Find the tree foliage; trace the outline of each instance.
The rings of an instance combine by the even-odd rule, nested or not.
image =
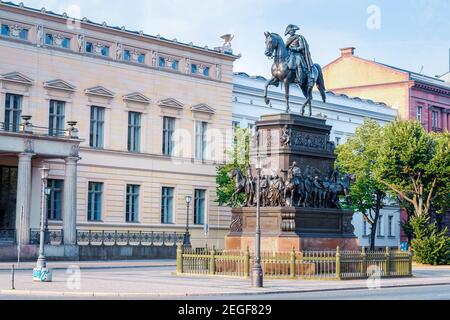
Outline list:
[[[217,195],[219,205],[223,205],[232,206],[231,198],[235,189],[235,181],[231,179],[230,174],[234,168],[239,168],[244,174],[250,163],[250,133],[249,129],[236,128],[234,132],[234,141],[232,149],[227,151],[227,158],[229,159],[225,165],[221,165],[216,168],[217,173],[216,177]],[[238,204],[243,204],[245,200],[245,195],[241,194],[237,199]]]
[[[363,214],[365,220],[371,227],[371,235],[370,239],[371,249],[375,247],[376,230],[380,214],[386,194],[387,186],[379,182],[374,174],[374,167],[378,165],[380,150],[379,146],[382,142],[382,127],[375,121],[370,119],[366,119],[363,125],[358,128],[354,136],[348,139],[346,143],[337,147],[337,165],[341,172],[356,175],[356,182],[351,186],[350,192],[352,209]]]
[[[375,168],[375,175],[380,182],[384,184],[404,201],[412,205],[416,216],[429,215],[431,204],[437,201],[443,204],[448,200],[448,191],[450,175],[450,159],[448,134],[435,135],[427,133],[417,121],[397,121],[387,125],[384,129],[382,142],[379,146],[380,150],[380,160]]]

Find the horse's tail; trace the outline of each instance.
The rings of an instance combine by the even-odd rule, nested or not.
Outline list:
[[[326,92],[325,83],[323,75],[322,68],[319,66],[321,65],[316,64],[317,70],[318,68],[318,73],[317,88],[319,89],[322,99],[325,104],[326,101]]]

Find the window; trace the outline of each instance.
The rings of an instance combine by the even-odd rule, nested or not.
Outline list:
[[[165,58],[161,57],[159,59],[159,67],[164,68],[166,66],[166,62]]]
[[[103,148],[103,141],[104,119],[104,108],[100,107],[92,106],[90,113],[90,147],[97,148]]]
[[[438,111],[432,111],[432,127],[435,128],[440,128],[439,113]]]
[[[21,29],[20,33],[19,34],[19,38],[23,40],[28,40],[28,33],[29,33],[28,29]]]
[[[70,38],[64,38],[62,42],[62,47],[65,48],[70,48],[70,40],[71,42]]]
[[[89,182],[88,191],[88,221],[100,221],[101,219],[102,203],[102,199],[103,183],[95,182]]]
[[[203,71],[203,75],[208,77],[210,73],[210,67],[205,67]]]
[[[335,145],[338,146],[340,145],[341,141],[341,137],[335,137]]]
[[[145,64],[145,54],[139,54],[138,58],[138,62],[143,64],[144,62]]]
[[[377,236],[381,237],[383,236],[382,227],[383,216],[381,215],[379,216],[378,225],[377,232]]]
[[[1,35],[4,36],[10,36],[10,27],[8,25],[2,24],[1,27]]]
[[[139,202],[139,196],[140,186],[136,185],[127,185],[126,204],[126,222],[138,222]]]
[[[364,218],[363,223],[363,236],[368,236],[368,233],[367,222]]]
[[[192,74],[196,74],[198,70],[198,68],[196,64],[191,64],[191,72]]]
[[[86,42],[86,50],[84,50],[88,53],[93,53],[93,43],[91,42]]]
[[[63,136],[64,134],[64,126],[65,102],[61,101],[52,100],[50,101],[49,120],[49,135],[54,136]]]
[[[206,191],[204,190],[197,189],[195,190],[194,199],[194,224],[199,225],[203,225],[205,222],[205,197]]]
[[[417,121],[420,123],[422,123],[422,113],[423,107],[421,106],[417,106]]]
[[[199,160],[205,160],[206,142],[206,134],[207,124],[206,122],[196,121],[195,136],[196,137],[195,142],[195,158]]]
[[[141,113],[133,112],[129,112],[128,115],[128,151],[133,152],[140,152],[140,140],[141,118]]]
[[[54,41],[53,43],[53,35],[51,34],[46,34],[45,39],[45,44],[48,45],[53,45]]]
[[[173,70],[178,70],[179,68],[179,61],[177,60],[173,60],[171,67]]]
[[[164,224],[168,224],[173,223],[173,197],[174,189],[169,187],[163,187],[162,190],[161,214],[161,222]]]
[[[62,194],[63,180],[56,180],[48,179],[47,185],[51,190],[50,194],[47,198],[47,216],[49,220],[58,220],[56,221],[62,220]]]
[[[124,50],[124,54],[123,59],[126,61],[130,61],[131,59],[131,55],[130,50]]]
[[[18,132],[20,129],[20,121],[22,109],[22,96],[18,95],[10,94],[6,94],[5,109],[5,131],[9,131]]]
[[[164,117],[163,120],[163,132],[162,151],[163,155],[172,156],[173,154],[173,138],[175,122],[175,119],[170,117]]]
[[[391,237],[393,236],[393,216],[389,216],[388,219],[388,236]]]
[[[109,55],[109,47],[107,46],[103,46],[101,50],[101,55],[104,56],[108,57]]]

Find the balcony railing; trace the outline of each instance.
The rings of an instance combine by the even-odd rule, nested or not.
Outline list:
[[[78,123],[74,121],[68,121],[67,124],[70,127],[67,129],[60,129],[44,127],[33,125],[30,121],[32,116],[22,116],[23,123],[17,124],[19,123],[0,122],[0,132],[10,132],[26,134],[30,134],[38,136],[52,137],[56,137],[72,139],[78,139],[78,129],[74,126]]]
[[[183,243],[184,237],[184,233],[152,231],[129,231],[107,230],[77,230],[77,244],[81,246],[165,246],[174,246],[180,243]],[[49,244],[57,246],[63,244],[63,230],[59,229],[49,229],[46,233],[46,244]],[[39,244],[40,238],[40,229],[30,229],[30,244]]]

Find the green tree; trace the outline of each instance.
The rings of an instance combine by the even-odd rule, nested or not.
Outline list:
[[[438,230],[437,222],[430,219],[432,211],[443,213],[449,205],[450,187],[450,141],[448,133],[439,134],[427,133],[419,123],[414,121],[397,121],[386,126],[383,133],[383,140],[380,146],[380,161],[375,169],[375,173],[380,182],[386,185],[390,191],[398,196],[404,207],[409,207],[410,214],[409,219],[403,225],[412,235],[411,245],[415,255],[415,260],[422,263],[439,264],[448,263],[448,256],[450,252],[450,239],[446,234],[448,229]]]
[[[448,199],[450,172],[450,159],[448,134],[439,136],[427,133],[417,121],[397,121],[387,125],[383,131],[383,137],[379,146],[380,157],[375,168],[375,174],[378,180],[404,201],[410,203],[414,209],[414,216],[429,215],[431,205],[433,201],[444,204]]]
[[[365,220],[370,226],[370,245],[371,251],[375,249],[376,232],[381,210],[383,206],[386,195],[387,187],[382,183],[377,180],[374,174],[374,167],[378,165],[380,151],[379,147],[383,139],[381,126],[375,121],[370,119],[366,119],[363,125],[358,128],[354,136],[348,139],[346,143],[337,147],[337,165],[343,173],[352,174],[356,175],[356,181],[351,187],[350,192],[352,209],[362,214]]]
[[[234,140],[232,149],[226,152],[229,159],[225,165],[221,165],[216,168],[217,173],[216,178],[216,185],[218,201],[219,205],[223,205],[232,206],[231,199],[235,189],[235,181],[231,179],[230,174],[234,168],[239,168],[244,174],[250,164],[250,133],[249,129],[236,128],[234,132]],[[243,204],[245,200],[245,195],[241,194],[238,198],[238,204]]]

